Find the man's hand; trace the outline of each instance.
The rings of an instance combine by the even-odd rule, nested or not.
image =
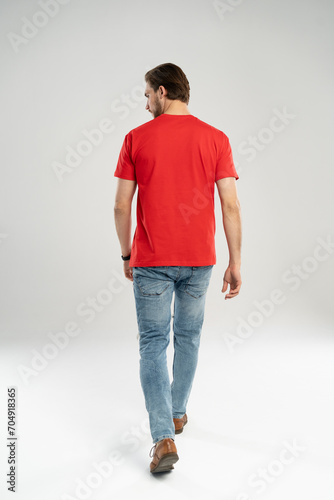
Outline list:
[[[230,288],[229,292],[225,296],[225,300],[237,296],[240,290],[241,284],[242,284],[240,270],[239,266],[229,266],[225,272],[223,280],[223,284],[222,293],[226,292],[229,284]]]
[[[125,277],[131,281],[133,281],[133,278],[132,267],[129,266],[129,260],[125,261],[123,266]]]

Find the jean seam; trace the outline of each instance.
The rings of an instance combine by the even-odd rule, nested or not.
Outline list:
[[[192,266],[192,273],[186,285],[185,286],[184,292],[186,293],[193,298],[198,299],[202,298],[207,292],[209,284],[207,287],[205,291],[200,295],[196,296],[191,294],[187,289],[192,278],[194,274],[194,268],[197,266]],[[212,268],[214,266],[200,266],[203,267],[208,267]]]
[[[175,436],[175,434],[166,434],[161,436],[155,440],[154,440],[153,444],[156,444],[157,442],[162,440],[163,439],[170,438],[174,440]]]
[[[168,282],[166,287],[159,293],[145,293],[139,283],[138,278],[136,278],[135,284],[137,285],[140,291],[143,296],[159,296],[163,294],[168,288],[170,283]]]

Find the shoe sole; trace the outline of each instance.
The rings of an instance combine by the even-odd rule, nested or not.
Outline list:
[[[174,469],[173,464],[177,462],[179,459],[177,453],[170,453],[161,457],[161,458],[155,468],[150,471],[151,473],[155,473],[167,471]]]
[[[182,429],[176,430],[175,429],[175,434],[179,434],[183,432],[183,429],[184,427],[187,423],[187,421],[186,421],[181,428]]]

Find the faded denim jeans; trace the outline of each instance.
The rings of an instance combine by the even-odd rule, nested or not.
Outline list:
[[[144,395],[146,408],[149,415],[150,430],[154,444],[165,438],[175,438],[175,431],[173,418],[181,418],[186,412],[187,403],[191,390],[198,360],[198,352],[204,315],[206,294],[212,273],[213,265],[207,266],[177,266],[133,267],[133,285],[136,307],[139,338],[140,366],[140,380]],[[171,305],[174,291],[175,292],[173,330],[174,335],[173,380],[171,384],[169,377],[166,350],[170,341]]]

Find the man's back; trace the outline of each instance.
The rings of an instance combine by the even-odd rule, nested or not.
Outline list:
[[[138,186],[137,217],[137,225],[131,253],[130,266],[202,266],[216,264],[215,244],[214,240],[215,230],[214,200],[215,182],[223,177],[238,177],[233,161],[231,149],[228,138],[223,132],[191,115],[164,114],[132,130],[126,135],[114,175],[121,178],[136,181]]]

